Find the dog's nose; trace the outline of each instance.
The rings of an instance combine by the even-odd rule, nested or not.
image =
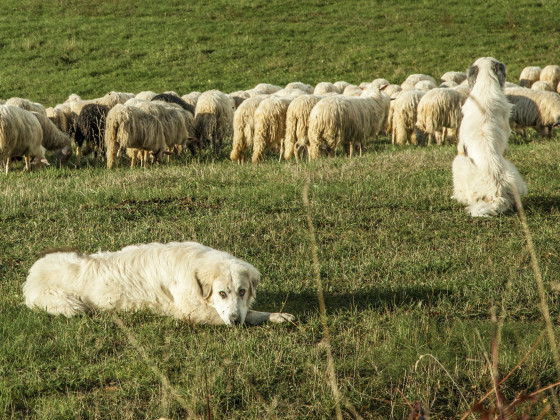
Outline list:
[[[241,319],[239,315],[237,314],[231,314],[229,317],[229,319],[232,325],[238,325],[241,323]]]

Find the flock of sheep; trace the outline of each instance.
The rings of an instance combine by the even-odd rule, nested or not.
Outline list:
[[[62,104],[47,108],[27,99],[13,98],[0,102],[0,158],[8,173],[12,159],[24,157],[26,170],[46,164],[45,152],[50,150],[63,165],[73,153],[72,138],[75,144],[77,166],[83,156],[92,152],[105,160],[108,168],[113,168],[119,157],[129,157],[132,167],[139,161],[144,166],[148,160],[160,161],[163,156],[188,149],[193,155],[209,147],[217,157],[226,141],[232,141],[230,159],[242,163],[252,149],[251,161],[258,162],[271,149],[287,160],[294,156],[297,160],[306,154],[310,160],[332,153],[341,146],[350,157],[356,152],[361,153],[366,141],[376,136],[390,134],[394,145],[456,141],[462,116],[461,107],[469,95],[467,75],[461,72],[447,72],[437,81],[429,75],[411,74],[400,86],[382,78],[358,86],[345,82],[322,82],[313,87],[296,81],[283,87],[260,83],[253,89],[226,94],[217,90],[190,93],[181,97],[175,92],[156,93],[147,90],[138,94],[111,92],[100,98],[86,101],[73,94]],[[527,127],[532,127],[542,135],[551,135],[552,127],[560,121],[560,66],[550,65],[543,68],[527,67],[521,72],[519,84],[506,83],[505,92],[508,100],[514,105],[510,118],[511,128],[524,134]]]

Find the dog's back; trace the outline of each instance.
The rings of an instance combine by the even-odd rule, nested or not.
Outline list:
[[[510,133],[509,118],[512,106],[507,100],[503,91],[506,74],[505,65],[490,57],[479,58],[468,70],[467,74],[471,93],[463,107],[463,117],[459,133],[459,153],[453,163],[454,198],[466,205],[472,216],[493,216],[508,210],[514,202],[514,188],[522,196],[527,194],[527,188],[513,164],[504,158]]]
[[[73,293],[69,293],[68,286],[74,284],[75,280],[79,275],[80,267],[85,259],[89,257],[73,252],[56,252],[45,255],[34,263],[30,270],[26,281],[23,286],[23,291],[26,305],[30,307],[36,307],[44,309],[51,313],[64,315],[68,317],[88,311],[88,305]]]

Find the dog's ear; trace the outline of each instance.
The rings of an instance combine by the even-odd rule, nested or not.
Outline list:
[[[476,79],[479,71],[479,67],[475,65],[473,65],[467,69],[467,76],[469,88],[472,89],[476,82]]]
[[[492,69],[494,73],[495,73],[502,88],[505,86],[506,76],[506,65],[496,60],[492,62]]]
[[[251,264],[248,271],[249,275],[250,289],[250,294],[252,298],[256,298],[256,289],[260,280],[261,275],[259,271],[254,267]]]
[[[203,299],[206,300],[211,296],[212,292],[212,281],[208,281],[207,277],[207,273],[201,273],[201,272],[197,270],[194,274],[195,279],[199,287],[200,293]]]

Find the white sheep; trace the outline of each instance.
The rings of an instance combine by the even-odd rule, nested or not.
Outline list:
[[[220,153],[224,140],[232,134],[233,128],[234,103],[230,97],[221,91],[215,90],[211,90],[203,93],[198,98],[195,111],[195,136],[201,146],[210,142],[215,157]]]
[[[510,125],[513,130],[526,138],[526,130],[528,127],[532,127],[541,134],[541,136],[545,134],[545,128],[541,126],[539,122],[540,118],[539,110],[536,102],[528,96],[523,94],[527,88],[519,88],[515,89],[506,89],[505,92],[507,100],[513,105],[510,115]]]
[[[186,103],[191,105],[195,108],[196,108],[196,104],[198,100],[198,99],[202,93],[197,91],[194,91],[187,94],[186,94],[181,97]]]
[[[560,82],[560,66],[556,65],[546,65],[542,70],[540,74],[539,80],[549,82],[555,92]]]
[[[281,157],[286,127],[286,115],[288,107],[292,100],[290,97],[282,97],[270,96],[261,101],[254,114],[254,126],[253,147],[252,162],[256,163],[264,158],[266,150],[271,149],[279,151]]]
[[[418,105],[417,118],[417,127],[429,136],[429,145],[434,135],[437,143],[440,146],[447,137],[446,132],[448,128],[453,130],[452,136],[456,136],[456,132],[460,125],[462,116],[461,109],[463,103],[461,95],[457,90],[445,88],[436,88],[428,91],[421,99]]]
[[[77,94],[70,94],[67,99],[66,99],[64,103],[66,103],[64,104],[72,102],[81,101],[82,100],[81,96]]]
[[[154,97],[158,94],[156,92],[150,91],[142,91],[135,95],[135,98],[142,100],[149,101],[151,101],[153,97]]]
[[[49,107],[45,109],[47,117],[62,131],[66,133],[70,132],[68,117],[71,113],[71,111],[66,112],[65,109],[66,107],[69,111],[69,106],[61,104],[54,107]]]
[[[228,94],[228,95],[232,100],[236,109],[240,106],[242,102],[251,97],[251,95],[246,91],[236,91]]]
[[[285,87],[285,89],[298,89],[305,92],[305,93],[309,94],[313,93],[314,89],[314,87],[310,85],[300,82],[290,82],[292,83],[288,83]]]
[[[118,104],[109,111],[106,118],[105,141],[105,146],[107,157],[107,167],[111,170],[114,166],[116,157],[119,149],[137,149],[132,151],[132,161],[131,166],[135,165],[135,158],[138,154],[136,150],[144,152],[143,155],[142,164],[146,163],[147,152],[150,151],[154,154],[155,158],[159,161],[165,153],[166,146],[163,127],[158,118],[136,107]]]
[[[310,114],[308,133],[310,145],[309,150],[309,155],[311,159],[319,158],[322,149],[330,155],[340,144],[344,147],[346,154],[352,157],[355,148],[359,148],[360,152],[366,140],[372,136],[377,134],[386,126],[390,100],[386,95],[379,91],[373,91],[367,96],[356,97],[334,96],[323,98],[314,106]]]
[[[457,84],[457,85],[460,84],[467,79],[467,77],[466,73],[462,72],[452,71],[450,71],[445,73],[440,77],[440,81],[441,83],[448,82],[453,82]]]
[[[420,138],[421,134],[417,132],[416,122],[418,105],[425,92],[418,90],[407,90],[399,94],[397,98],[391,102],[389,125],[388,129],[391,133],[391,141],[393,145],[401,145],[409,143],[414,144],[420,144]]]
[[[72,154],[71,138],[65,133],[58,129],[58,127],[46,116],[39,112],[32,112],[32,113],[40,123],[42,131],[42,135],[41,146],[47,151],[53,151],[58,161],[62,164],[66,164]]]
[[[230,160],[244,163],[246,159],[246,154],[249,147],[252,147],[253,143],[254,127],[254,114],[259,104],[269,95],[259,95],[245,100],[236,110],[234,114],[233,127],[233,133],[232,150],[230,154]]]
[[[383,78],[377,78],[379,79],[375,79],[369,84],[368,88],[371,88],[380,89],[390,85],[391,83],[387,80]]]
[[[282,87],[275,85],[264,83],[262,83],[255,86],[254,90],[265,94],[272,94],[282,89]]]
[[[308,94],[304,91],[299,89],[294,89],[290,88],[290,89],[285,88],[272,94],[271,96],[282,97],[290,97],[293,99],[303,95],[304,95]]]
[[[519,79],[519,86],[524,87],[531,88],[532,84],[540,79],[540,74],[542,70],[540,67],[534,66],[530,66],[524,68],[521,73]]]
[[[459,84],[459,85],[450,88],[458,92],[461,96],[462,103],[464,104],[470,94],[470,90],[468,86],[468,85]]]
[[[308,133],[310,145],[309,148],[309,155],[310,159],[315,159],[320,157],[321,149],[325,150],[329,156],[341,143],[349,150],[355,141],[360,137],[358,132],[360,128],[356,125],[361,123],[361,116],[353,114],[354,107],[350,103],[347,97],[339,96],[332,96],[321,99],[313,108],[309,117],[309,126]]]
[[[12,97],[5,102],[5,105],[15,106],[28,111],[32,111],[41,113],[46,116],[46,110],[43,105],[39,103],[33,102],[27,99],[16,97]]]
[[[328,82],[319,82],[315,87],[313,94],[318,95],[322,95],[333,92],[339,94],[341,93],[340,89],[332,83]]]
[[[170,151],[175,148],[182,151],[185,146],[194,154],[194,148],[192,144],[195,141],[194,134],[195,129],[194,124],[194,116],[188,111],[176,104],[159,101],[152,101],[140,103],[136,106],[146,112],[156,117],[162,125],[166,145]]]
[[[284,143],[284,159],[289,160],[294,153],[297,161],[300,157],[305,149],[309,154],[309,140],[308,136],[309,120],[309,116],[313,107],[324,97],[319,95],[303,95],[293,100],[288,107],[286,115],[286,133]],[[361,94],[361,89],[358,89]]]
[[[391,98],[384,92],[386,87],[382,87],[383,90],[378,89],[374,89],[370,87],[363,92],[360,99],[365,99],[365,101],[354,102],[358,104],[363,104],[363,107],[360,107],[360,111],[363,115],[364,121],[364,141],[373,136],[376,136],[383,132],[386,132],[387,127]]]
[[[361,96],[361,95],[363,91],[361,88],[355,85],[347,85],[342,93],[342,94],[346,96]]]
[[[385,87],[383,91],[385,94],[391,98],[393,98],[395,94],[396,94],[402,91],[403,90],[401,86],[396,84],[391,84],[386,87]]]
[[[437,86],[436,82],[434,78],[428,75],[422,74],[412,74],[407,77],[407,78],[401,85],[402,89],[405,90],[415,89],[415,85],[419,82],[425,80],[431,81],[433,84]]]
[[[120,104],[124,104],[128,100],[135,97],[135,95],[131,93],[127,93],[111,91],[109,92],[101,98],[95,99],[94,102],[100,105],[106,106],[110,109],[114,107],[115,105]]]
[[[530,88],[533,90],[542,91],[555,92],[555,90],[549,82],[540,80],[533,83]]]
[[[430,80],[421,80],[414,85],[414,89],[416,90],[420,90],[426,92],[437,87],[435,83]]]
[[[310,145],[309,148],[309,156],[311,160],[320,157],[321,150],[325,150],[328,155],[332,154],[340,144],[344,147],[346,153],[351,156],[355,146],[362,145],[364,129],[362,116],[357,107],[350,99],[350,97],[336,96],[332,96],[320,100],[312,110],[309,119],[309,126],[308,133]]]
[[[511,117],[516,127],[532,127],[543,136],[546,132],[549,138],[552,132],[552,128],[560,125],[560,95],[554,92],[540,91],[524,88],[517,88],[513,89],[506,89],[505,92],[508,100],[514,104]],[[534,109],[535,105],[538,112],[537,116]],[[530,100],[524,100],[518,96],[527,98]]]
[[[11,159],[15,157],[24,156],[25,162],[25,170],[30,171],[32,163],[39,165],[48,163],[41,148],[43,134],[40,123],[33,113],[14,106],[6,105],[0,105],[0,157],[1,161],[6,163],[6,175],[10,169]]]
[[[338,81],[333,84],[338,88],[338,89],[340,93],[344,92],[344,91],[347,87],[351,85],[351,84],[345,81]],[[308,93],[313,93],[313,90],[310,92]]]

